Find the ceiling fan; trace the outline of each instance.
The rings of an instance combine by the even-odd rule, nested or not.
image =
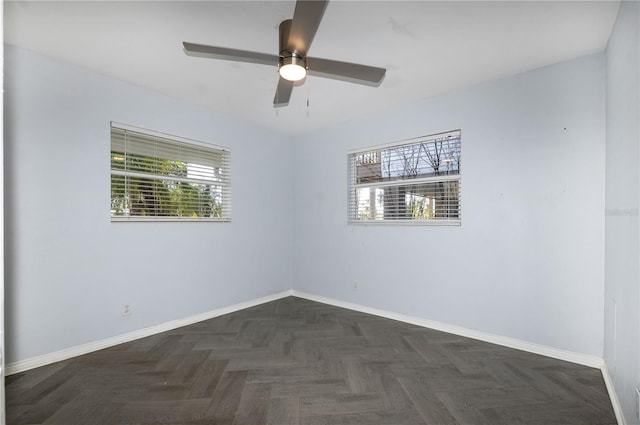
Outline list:
[[[288,104],[295,82],[303,80],[307,74],[377,87],[385,76],[386,69],[358,64],[311,57],[306,56],[319,25],[327,4],[329,0],[319,1],[297,0],[293,18],[281,22],[279,29],[279,54],[277,55],[184,42],[183,43],[185,51],[188,55],[235,61],[278,66],[279,78],[273,103],[275,107],[284,106]]]

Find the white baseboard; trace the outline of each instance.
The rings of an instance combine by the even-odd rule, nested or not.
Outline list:
[[[453,325],[447,324],[426,319],[382,310],[353,303],[293,290],[292,295],[298,297],[331,305],[399,321],[470,338],[542,355],[553,358],[600,369],[604,363],[602,358],[563,350],[516,339],[488,333]]]
[[[604,362],[601,369],[604,381],[609,395],[616,418],[618,425],[627,425],[626,421],[622,412],[622,406],[618,398],[613,381],[606,365]]]
[[[221,308],[185,318],[176,320],[58,351],[7,364],[5,370],[5,374],[9,375],[21,372],[103,349],[220,316],[289,296],[294,296],[322,303],[378,316],[491,343],[525,351],[578,364],[601,369],[604,381],[619,425],[626,425],[621,406],[608,370],[602,358],[577,353],[506,337],[430,320],[387,311],[353,303],[330,298],[295,290],[287,290],[278,293]]]
[[[524,341],[421,318],[392,312],[294,290],[289,290],[240,303],[181,319],[172,321],[62,350],[7,364],[5,370],[6,376],[74,357],[178,328],[202,321],[289,296],[294,296],[331,305],[412,324],[504,346],[550,357],[596,368],[603,368],[604,364],[602,358],[567,351]]]
[[[89,353],[149,336],[220,316],[292,295],[292,290],[286,290],[278,293],[217,309],[185,318],[171,321],[108,338],[50,353],[7,364],[5,370],[5,375],[10,375]]]

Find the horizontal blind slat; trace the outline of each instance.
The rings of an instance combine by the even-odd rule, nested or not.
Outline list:
[[[230,150],[216,147],[208,147],[203,143],[191,144],[183,138],[174,139],[170,136],[153,132],[149,134],[129,128],[125,129],[114,127],[112,123],[111,168],[111,216],[118,221],[125,221],[138,218],[145,220],[158,217],[158,221],[181,220],[230,221],[231,208],[230,173]]]
[[[348,153],[348,173],[349,185],[348,216],[349,222],[422,221],[435,221],[460,222],[460,130],[442,134],[418,138],[403,142]]]

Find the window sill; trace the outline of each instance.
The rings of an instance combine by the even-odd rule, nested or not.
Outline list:
[[[231,222],[231,218],[201,218],[179,217],[111,217],[111,222],[178,222],[218,222],[227,223]]]
[[[348,225],[363,226],[461,226],[461,220],[387,220],[383,221],[367,220],[352,220],[348,221]]]

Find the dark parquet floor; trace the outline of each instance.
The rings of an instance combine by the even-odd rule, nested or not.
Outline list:
[[[124,425],[140,424],[223,425],[371,425],[466,424],[493,425],[616,424],[615,417],[599,370],[302,299],[290,297],[12,376],[6,379],[7,417],[9,425],[43,424]]]

